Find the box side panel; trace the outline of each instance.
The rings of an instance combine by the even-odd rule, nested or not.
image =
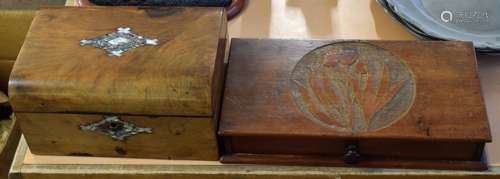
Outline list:
[[[221,31],[220,31],[218,48],[212,83],[212,100],[213,116],[214,114],[213,121],[214,132],[218,130],[219,122],[221,111],[223,92],[226,75],[226,64],[229,52],[229,40],[227,30],[227,20],[226,13],[224,10],[221,19]],[[217,131],[213,134],[219,139],[217,136]],[[219,146],[221,146],[221,141],[218,141]],[[219,147],[219,153],[223,150]]]
[[[218,160],[216,137],[211,118],[157,117],[133,116],[118,116],[120,121],[124,121],[128,124],[133,124],[135,128],[140,128],[145,131],[139,131],[136,135],[132,135],[122,140],[115,138],[111,138],[110,135],[102,132],[117,129],[115,134],[118,134],[125,125],[108,121],[99,125],[94,125],[100,122],[106,117],[102,115],[80,114],[24,113],[17,113],[16,115],[21,125],[21,129],[33,154],[49,155],[90,156],[113,157],[149,158],[168,159],[203,160]],[[93,123],[94,129],[101,130],[101,132],[92,131],[88,128],[82,130],[82,126],[89,126]]]
[[[481,160],[481,154],[478,155],[478,150],[482,150],[484,144],[473,142],[454,142],[432,141],[392,140],[377,140],[347,141],[316,138],[298,138],[258,137],[225,137],[226,144],[230,149],[223,156],[223,162],[236,163],[274,164],[295,165],[306,165],[355,166],[384,167],[436,168],[443,167],[449,169],[480,169],[485,167]],[[345,159],[350,151],[348,146],[355,146],[354,152],[358,154],[355,163],[350,163]]]
[[[233,153],[267,154],[299,155],[314,155],[337,156],[342,156],[345,152],[345,145],[346,145],[344,141],[334,141],[326,139],[297,138],[288,138],[266,137],[230,137],[230,146],[232,154]],[[225,137],[226,140],[228,137]]]
[[[220,111],[222,100],[222,90],[224,85],[225,73],[226,68],[224,63],[226,59],[228,51],[228,43],[229,41],[227,31],[227,19],[225,11],[222,11],[221,21],[220,25],[221,25],[219,34],[219,38],[217,50],[216,58],[213,75],[211,92],[212,94],[212,107],[214,116],[214,119],[218,120],[218,119],[220,115]],[[217,126],[218,121],[215,121],[214,121],[214,127],[218,127]]]
[[[473,161],[477,161],[481,160],[482,155],[478,155],[478,150],[482,149],[484,143],[472,142],[456,142],[434,141],[423,141],[401,140],[365,140],[359,142],[360,153],[368,158],[385,158],[427,160],[452,160]]]
[[[228,164],[258,164],[269,165],[269,164],[276,165],[293,165],[322,166],[345,167],[358,168],[356,167],[367,168],[391,168],[414,169],[452,170],[462,170],[481,171],[489,169],[483,161],[460,161],[438,160],[439,161],[431,160],[410,160],[392,159],[372,160],[361,162],[357,164],[347,164],[344,160],[337,157],[315,156],[293,155],[278,155],[256,154],[241,154],[238,153],[232,154],[223,155],[221,161]]]
[[[482,143],[468,142],[452,142],[434,141],[390,140],[375,140],[347,141],[315,138],[293,138],[263,137],[231,137],[230,144],[232,153],[271,154],[296,155],[318,155],[335,156],[341,158],[346,152],[347,145],[356,145],[359,153],[364,157],[368,159],[373,158],[391,158],[410,159],[433,160],[480,160],[482,156],[477,154],[478,148],[482,147]]]

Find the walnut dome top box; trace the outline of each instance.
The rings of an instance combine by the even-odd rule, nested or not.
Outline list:
[[[217,113],[219,106],[226,40],[226,18],[223,8],[171,7],[154,8],[120,7],[43,8],[36,15],[14,67],[9,83],[9,93],[12,105],[31,151],[36,154],[156,158],[218,160],[216,135]]]

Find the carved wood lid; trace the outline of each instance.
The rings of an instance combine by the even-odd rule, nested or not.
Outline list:
[[[18,112],[31,112],[112,113],[142,115],[203,116],[212,116],[215,109],[217,71],[221,53],[217,50],[224,44],[226,19],[223,8],[202,8],[164,7],[160,8],[114,7],[87,7],[67,8],[48,8],[40,10],[36,16],[15,64],[9,83],[9,93],[14,110]]]
[[[360,139],[370,138],[430,140],[434,139],[454,141],[490,141],[491,137],[476,68],[475,53],[471,43],[459,42],[389,41],[334,41],[233,39],[231,48],[221,116],[219,134],[223,136],[300,137]]]

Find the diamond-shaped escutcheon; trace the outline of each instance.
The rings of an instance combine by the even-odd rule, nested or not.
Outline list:
[[[93,39],[84,39],[80,41],[80,45],[84,46],[89,45],[105,50],[109,56],[122,56],[122,53],[126,52],[126,51],[146,45],[150,45],[154,46],[159,44],[158,39],[152,39],[146,38],[135,33],[128,27],[119,27],[116,32],[111,33],[100,36]]]
[[[100,133],[108,136],[116,140],[121,141],[125,141],[128,137],[142,133],[152,134],[152,128],[146,128],[137,126],[134,124],[122,120],[117,116],[104,116],[103,120],[88,124],[80,125],[80,129],[84,131],[88,131]]]

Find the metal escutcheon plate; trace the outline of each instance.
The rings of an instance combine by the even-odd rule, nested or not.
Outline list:
[[[120,141],[125,141],[128,137],[142,133],[152,134],[152,128],[147,128],[139,127],[134,124],[122,120],[117,116],[104,116],[103,120],[93,123],[88,124],[80,125],[80,129],[84,131],[97,132],[111,137],[112,139]]]
[[[108,54],[108,56],[122,56],[123,53],[132,49],[144,46],[145,45],[150,45],[155,46],[159,44],[158,39],[151,39],[138,35],[132,31],[130,27],[119,27],[116,31],[111,33],[100,36],[93,39],[84,39],[80,41],[80,45],[83,46],[88,45],[105,50]]]

